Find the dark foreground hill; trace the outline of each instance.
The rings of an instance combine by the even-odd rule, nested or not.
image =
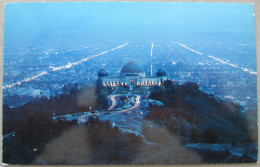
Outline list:
[[[175,85],[169,81],[165,88],[159,89],[151,94],[150,98],[162,101],[164,105],[159,107],[150,106],[150,113],[146,114],[146,119],[151,120],[167,128],[171,132],[178,135],[183,143],[192,146],[200,152],[206,162],[254,162],[257,158],[257,111],[242,111],[243,107],[232,102],[227,102],[216,98],[212,95],[209,95],[199,90],[197,83],[186,83],[182,85]],[[215,151],[215,153],[211,150],[201,146],[201,142],[208,146],[213,146],[219,149],[222,145],[222,151]],[[237,152],[237,154],[242,154],[242,156],[231,156],[229,145],[233,149],[239,149],[244,151]]]
[[[97,90],[94,86],[80,90],[75,89],[60,96],[48,99],[44,98],[38,99],[17,108],[11,108],[4,106],[4,112],[3,116],[4,124],[4,134],[11,133],[9,137],[4,138],[3,145],[3,162],[13,164],[130,164],[161,164],[194,163],[256,162],[257,152],[257,122],[256,111],[250,111],[242,112],[242,107],[236,104],[217,99],[212,95],[201,92],[196,83],[188,83],[181,85],[175,85],[170,81],[163,87],[156,87],[151,94],[150,98],[162,101],[164,105],[158,107],[150,105],[149,108],[150,112],[145,116],[142,128],[142,136],[138,136],[130,133],[122,133],[117,127],[113,127],[109,121],[102,122],[97,119],[91,118],[84,125],[79,126],[75,120],[71,122],[59,119],[52,121],[53,112],[57,115],[79,112],[89,111],[91,106],[94,109],[103,109],[107,107],[106,96],[112,91],[108,89]],[[82,100],[81,96],[88,97]]]

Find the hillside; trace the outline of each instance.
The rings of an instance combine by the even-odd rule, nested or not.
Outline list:
[[[83,125],[79,125],[76,121],[68,121],[59,119],[55,120],[51,119],[55,115],[81,113],[95,109],[103,110],[107,110],[107,101],[106,96],[111,93],[111,89],[107,88],[103,89],[96,89],[96,87],[88,87],[81,90],[74,89],[63,94],[57,97],[37,99],[20,107],[14,108],[10,108],[4,105],[4,134],[12,133],[13,135],[4,139],[3,146],[3,158],[5,163],[16,164],[101,164],[165,164],[188,163],[218,163],[257,162],[257,111],[247,111],[243,112],[243,107],[237,104],[224,101],[216,98],[201,91],[196,83],[186,83],[182,85],[174,84],[168,80],[163,87],[157,87],[151,88],[150,99],[160,101],[164,104],[154,106],[152,102],[147,108],[150,112],[142,117],[143,121],[140,135],[136,135],[132,133],[126,133],[122,131],[116,126],[112,125],[109,120],[101,121],[97,118],[90,117]],[[139,107],[136,112],[145,109]],[[52,155],[60,155],[57,157]]]
[[[231,161],[240,162],[246,162],[244,161],[254,162],[257,157],[257,111],[242,112],[243,107],[233,102],[229,103],[219,99],[216,99],[213,95],[209,95],[199,90],[199,89],[196,83],[186,83],[182,85],[174,85],[170,80],[167,86],[151,94],[150,98],[162,101],[164,105],[159,107],[150,106],[150,112],[146,117],[147,120],[151,120],[167,128],[168,131],[180,137],[183,144],[187,144],[191,147],[200,152],[204,158],[206,162],[233,162]],[[217,153],[206,154],[210,152],[207,148],[199,147],[197,143],[203,143],[220,147],[225,144],[235,148],[244,150],[248,154],[242,155],[245,157],[229,157],[230,154],[214,159],[214,157],[217,157]],[[229,152],[229,149],[225,150]],[[229,158],[235,158],[233,159],[227,159]]]

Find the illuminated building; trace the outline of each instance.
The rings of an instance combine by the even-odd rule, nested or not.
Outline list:
[[[108,77],[108,73],[105,69],[101,69],[98,73],[98,80],[97,82],[99,86],[118,87],[124,86],[125,87],[129,87],[129,90],[131,90],[135,87],[144,86],[142,87],[158,86],[162,86],[164,82],[167,78],[165,70],[161,69],[160,68],[154,77],[146,77],[146,73],[144,71],[143,67],[136,62],[132,61],[124,65],[122,69],[121,68],[120,76],[118,77]]]

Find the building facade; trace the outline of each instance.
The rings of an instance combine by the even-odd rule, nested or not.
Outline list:
[[[118,77],[108,77],[108,73],[105,69],[101,69],[98,73],[98,80],[97,82],[99,86],[118,87],[124,86],[125,87],[129,87],[129,90],[131,90],[135,87],[144,86],[144,87],[155,86],[162,86],[165,80],[167,80],[166,72],[162,69],[159,69],[155,76],[153,77],[146,77],[146,73],[144,71],[143,67],[136,62],[135,61],[131,61],[124,65],[122,69],[121,68],[120,76]]]

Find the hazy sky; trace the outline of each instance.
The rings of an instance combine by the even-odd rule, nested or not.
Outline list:
[[[252,4],[236,4],[214,3],[178,3],[156,2],[158,3],[132,2],[71,2],[69,3],[27,3],[7,4],[5,7],[5,41],[5,45],[10,45],[14,43],[41,42],[46,43],[57,42],[93,40],[137,40],[141,39],[148,40],[170,40],[174,41],[189,40],[238,40],[250,42],[254,41],[255,34],[254,23],[254,8]]]

